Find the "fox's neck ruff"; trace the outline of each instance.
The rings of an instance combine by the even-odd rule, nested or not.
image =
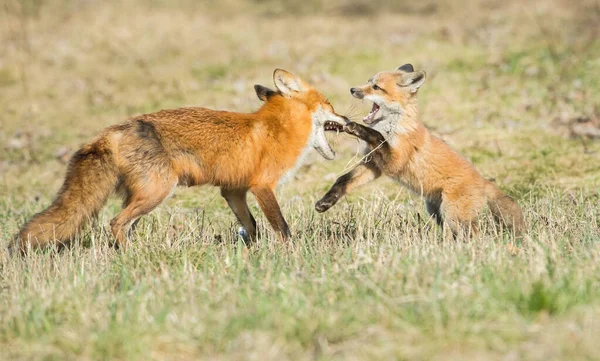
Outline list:
[[[280,133],[285,133],[284,139],[292,140],[294,141],[277,142],[273,142],[268,145],[270,147],[277,147],[278,151],[273,151],[274,154],[287,154],[287,157],[277,157],[276,161],[278,162],[280,168],[278,170],[282,172],[277,185],[285,183],[293,177],[295,173],[303,164],[311,150],[315,141],[313,121],[309,112],[301,112],[287,105],[283,97],[274,96],[259,109],[255,113],[256,117],[264,124],[271,123],[266,126],[271,132]],[[278,140],[278,134],[270,134]]]
[[[309,135],[306,140],[306,144],[304,146],[300,151],[299,155],[297,156],[296,161],[293,166],[287,169],[279,180],[278,185],[279,186],[287,182],[293,178],[295,174],[302,166],[305,162],[307,157],[312,149],[315,142],[315,137],[312,131]]]
[[[415,131],[419,128],[418,111],[418,107],[415,100],[415,102],[411,102],[405,107],[400,106],[398,103],[396,107],[391,108],[386,106],[381,108],[382,115],[382,119],[373,125],[373,129],[377,130],[383,135],[386,140],[391,141],[396,134],[407,134]]]

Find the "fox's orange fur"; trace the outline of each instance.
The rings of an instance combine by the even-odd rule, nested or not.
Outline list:
[[[156,207],[179,185],[191,186],[210,184],[221,187],[221,193],[245,229],[250,239],[256,237],[256,225],[246,203],[246,194],[248,190],[254,193],[261,208],[272,226],[284,238],[289,237],[289,230],[280,210],[273,191],[285,173],[293,169],[306,148],[312,145],[330,160],[333,154],[323,135],[325,124],[331,129],[341,128],[347,119],[336,114],[324,96],[295,76],[282,70],[275,70],[274,81],[278,91],[255,85],[257,94],[264,104],[258,111],[248,114],[197,108],[181,108],[137,116],[121,124],[108,127],[93,141],[77,151],[70,161],[64,183],[52,205],[25,224],[15,238],[12,247],[21,250],[69,242],[89,219],[95,216],[115,189],[124,197],[123,209],[111,222],[111,228],[118,245],[125,246],[127,231],[133,222]]]
[[[523,215],[518,205],[491,182],[483,178],[470,163],[440,139],[431,134],[419,120],[418,113],[417,91],[425,79],[425,71],[415,71],[409,63],[394,71],[378,73],[364,85],[351,89],[352,95],[358,98],[370,100],[374,103],[373,110],[364,120],[370,127],[368,128],[355,123],[346,124],[345,131],[367,141],[367,152],[371,153],[364,162],[347,174],[340,177],[332,188],[316,205],[317,210],[323,212],[332,206],[345,194],[355,188],[377,178],[382,174],[388,175],[424,198],[429,212],[441,224],[445,224],[456,234],[465,230],[475,230],[474,220],[487,203],[495,218],[517,233],[521,233],[524,227]]]

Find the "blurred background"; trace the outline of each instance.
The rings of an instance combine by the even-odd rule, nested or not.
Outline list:
[[[532,1],[513,0],[407,1],[334,0],[278,1],[273,0],[173,1],[151,0],[108,1],[86,0],[3,0],[0,10],[0,196],[29,213],[47,203],[58,189],[70,155],[103,128],[133,115],[181,106],[195,106],[251,112],[260,106],[252,87],[255,83],[272,86],[272,72],[277,66],[296,73],[327,95],[337,111],[359,121],[371,106],[350,97],[349,87],[360,84],[377,72],[409,63],[428,72],[428,80],[420,92],[421,116],[427,126],[470,159],[488,177],[492,177],[513,196],[542,193],[549,188],[595,190],[599,182],[598,157],[600,86],[600,2],[595,0],[554,0]],[[292,182],[281,191],[308,196],[312,202],[327,189],[358,149],[356,140],[342,135],[332,137],[339,153],[338,161],[325,163],[316,154],[297,176],[304,178],[302,184]],[[201,204],[203,199],[215,197],[217,189],[203,189],[180,193],[179,202]],[[384,195],[405,197],[406,192],[383,181],[378,187]],[[8,220],[10,229],[15,230],[19,217]]]

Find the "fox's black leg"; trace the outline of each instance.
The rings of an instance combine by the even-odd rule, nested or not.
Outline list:
[[[257,231],[256,222],[248,207],[246,199],[247,189],[231,189],[221,188],[221,194],[225,199],[238,220],[242,225],[242,229],[237,232],[243,238],[245,242],[255,242],[257,235]]]
[[[318,212],[324,212],[336,204],[339,199],[352,190],[380,177],[381,175],[381,171],[374,162],[366,162],[358,165],[348,173],[345,174],[338,178],[335,183],[322,199],[316,203],[315,208]]]
[[[348,173],[343,175],[337,179],[335,183],[322,199],[317,202],[315,207],[318,212],[323,212],[327,210],[337,203],[337,201],[352,190],[380,177],[382,173],[381,170],[385,164],[390,153],[390,147],[381,133],[371,128],[352,122],[344,126],[344,131],[349,134],[354,135],[363,140],[368,144],[371,149],[362,163]]]
[[[381,133],[374,129],[352,122],[344,126],[344,131],[349,134],[354,135],[366,142],[370,149],[367,153],[363,163],[374,163],[377,168],[384,169],[385,165],[388,161],[391,151],[389,144]]]
[[[272,188],[268,187],[252,187],[250,190],[255,196],[261,209],[274,230],[278,232],[282,241],[286,241],[291,237],[291,233],[289,227],[282,214],[278,203]]]
[[[426,207],[427,211],[435,220],[438,225],[441,226],[443,225],[443,220],[440,208],[441,203],[439,201],[427,200],[426,203]]]

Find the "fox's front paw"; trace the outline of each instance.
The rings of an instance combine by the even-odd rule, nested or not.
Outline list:
[[[343,131],[349,134],[359,137],[361,133],[361,126],[358,124],[354,122],[350,122],[344,126]]]
[[[322,213],[326,211],[334,205],[337,201],[339,197],[335,195],[327,195],[324,197],[315,204],[315,208],[317,212]]]
[[[333,204],[322,200],[321,200],[316,203],[315,208],[317,212],[322,213],[328,210]]]

